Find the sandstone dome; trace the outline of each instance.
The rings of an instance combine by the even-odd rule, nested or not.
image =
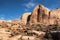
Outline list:
[[[27,19],[30,14],[31,16],[31,12],[27,12],[23,14],[21,18],[22,21],[26,24],[27,23]]]

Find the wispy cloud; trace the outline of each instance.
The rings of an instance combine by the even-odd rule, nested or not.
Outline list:
[[[31,1],[25,4],[22,5],[26,7],[25,10],[26,11],[30,11],[28,10],[34,7],[36,3],[32,2],[34,1],[32,0]]]
[[[25,11],[28,11],[27,7],[26,9],[25,7]]]
[[[35,3],[31,2],[30,2],[26,4],[25,4],[27,8],[31,8],[31,7],[35,6]]]
[[[35,6],[35,2],[34,4],[33,0],[31,0],[31,1],[25,4],[22,5],[26,6],[24,7],[31,8]]]

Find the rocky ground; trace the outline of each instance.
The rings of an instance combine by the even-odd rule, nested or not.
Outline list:
[[[60,30],[60,26],[56,25],[51,25],[47,26],[40,24],[35,24],[31,25],[27,24],[29,25],[24,25],[18,24],[20,26],[17,26],[17,24],[12,24],[14,25],[10,27],[2,27],[4,26],[0,25],[0,40],[53,40],[52,33],[53,35],[54,31],[58,31]],[[55,33],[56,33],[57,32],[55,32]]]

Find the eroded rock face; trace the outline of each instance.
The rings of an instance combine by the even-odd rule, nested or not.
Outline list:
[[[50,23],[50,24],[54,23],[52,24],[56,23],[54,24],[60,24],[60,8],[59,8],[55,10],[52,10],[50,14],[51,14]]]
[[[11,35],[10,36],[11,32],[7,32],[10,31],[6,28],[0,28],[0,40],[9,40],[9,38]]]
[[[30,23],[46,23],[47,21],[46,20],[48,19],[49,11],[51,11],[47,8],[41,5],[37,5],[34,9],[33,11],[30,19]]]
[[[35,23],[41,23],[47,25],[60,24],[60,21],[59,23],[60,19],[60,8],[58,8],[55,10],[50,10],[47,8],[41,5],[37,5],[34,9],[31,15],[30,20],[30,24]]]
[[[50,10],[42,5],[37,5],[34,9],[32,13],[27,13],[23,14],[22,19],[22,20],[25,24],[29,23],[32,24],[37,23],[41,23],[47,25],[49,25],[52,24],[50,25],[55,24],[60,24],[59,20],[60,22],[60,8],[58,8],[55,10]]]
[[[28,12],[23,14],[21,19],[25,24],[29,21],[29,17],[31,14],[31,12]]]

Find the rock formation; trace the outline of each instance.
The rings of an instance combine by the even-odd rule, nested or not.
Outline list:
[[[56,40],[54,39],[59,40],[60,40],[60,13],[60,8],[58,8],[55,10],[50,10],[42,5],[37,5],[32,12],[33,13],[30,12],[24,13],[21,18],[21,20],[19,19],[11,20],[5,21],[7,20],[0,20],[0,40],[54,40],[52,39]],[[35,24],[33,25],[25,25],[27,24]],[[54,24],[59,24],[59,25],[52,25]],[[41,24],[40,25],[40,23],[41,23]],[[45,25],[44,26],[44,24],[45,24]],[[47,25],[47,26],[46,27],[46,25]],[[47,36],[47,34],[48,34],[48,35]]]
[[[50,14],[48,14],[50,10],[47,8],[41,5],[37,5],[34,9],[31,15],[30,22],[31,23],[46,23],[46,20],[48,19],[48,15]]]
[[[26,12],[28,13],[24,13],[21,18],[21,19],[26,25],[27,21],[29,21],[28,18],[29,15],[30,17],[31,13],[32,12]]]
[[[22,19],[26,25],[28,23],[32,24],[37,23],[41,23],[47,25],[49,25],[52,24],[50,25],[55,24],[57,23],[60,24],[59,20],[60,22],[60,8],[58,8],[55,10],[51,10],[47,8],[42,5],[37,5],[31,13],[27,13],[23,14]]]

